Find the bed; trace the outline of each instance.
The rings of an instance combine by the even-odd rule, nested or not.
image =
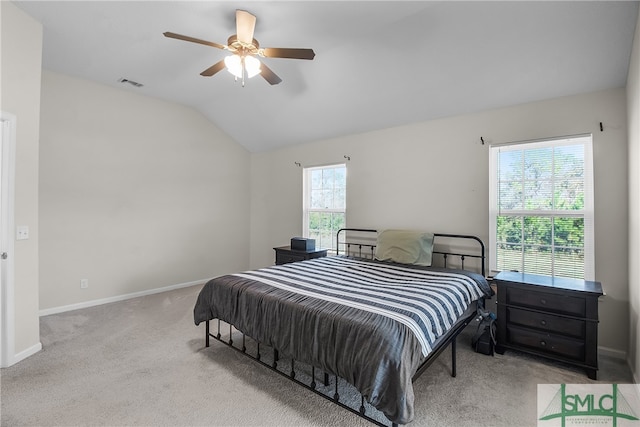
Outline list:
[[[248,355],[268,367],[343,407],[379,425],[384,425],[379,418],[367,413],[364,402],[381,412],[392,425],[409,423],[414,417],[413,383],[450,343],[452,351],[452,375],[456,376],[455,355],[456,336],[477,316],[477,309],[492,292],[484,277],[485,255],[483,241],[473,236],[417,232],[406,230],[385,230],[379,233],[375,229],[341,229],[336,236],[338,247],[336,255],[217,277],[205,284],[198,296],[194,309],[194,324],[206,323],[205,338],[207,348],[212,337]],[[360,406],[355,408],[341,400],[337,389],[340,378],[360,392]],[[311,366],[310,380],[302,382],[296,375],[296,365]],[[327,394],[318,390],[317,373],[326,387],[334,377],[335,392]],[[242,332],[242,346],[234,345],[232,329]],[[265,363],[260,347],[272,349],[271,363]],[[279,370],[278,363],[283,358],[290,360],[291,371]],[[246,342],[249,337],[257,344],[254,356],[248,353]],[[221,321],[229,326],[228,340],[221,337]],[[210,322],[217,319],[217,333],[212,332]]]

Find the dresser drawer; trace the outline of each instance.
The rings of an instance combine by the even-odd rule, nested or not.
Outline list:
[[[276,264],[278,265],[305,260],[307,258],[303,255],[299,255],[288,253],[277,253],[276,260]]]
[[[586,301],[583,297],[568,295],[563,295],[511,287],[507,287],[506,301],[508,305],[512,305],[555,313],[575,316],[584,318],[586,314]]]
[[[276,265],[280,265],[295,262],[319,258],[327,256],[328,249],[317,249],[306,251],[293,250],[289,245],[285,247],[278,247],[274,248],[276,255],[275,259]]]
[[[541,352],[553,354],[569,359],[577,361],[585,361],[585,344],[583,340],[577,340],[553,334],[511,326],[507,328],[507,339],[510,344],[527,347]]]
[[[570,336],[581,339],[584,339],[586,332],[586,321],[575,319],[557,316],[551,314],[508,307],[507,310],[507,323],[528,327],[535,328],[557,334]]]

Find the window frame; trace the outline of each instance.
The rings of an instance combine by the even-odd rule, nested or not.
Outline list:
[[[576,135],[491,145],[489,151],[489,253],[490,271],[494,274],[500,271],[497,267],[497,216],[539,217],[552,218],[578,217],[584,220],[584,280],[595,280],[595,256],[594,237],[595,233],[594,214],[594,191],[593,138],[592,134]],[[500,177],[498,168],[499,162],[499,154],[506,151],[527,150],[552,147],[570,146],[583,145],[584,149],[584,182],[584,208],[580,210],[542,209],[515,209],[505,210],[501,209],[498,202]],[[555,238],[552,233],[551,246],[555,248]],[[534,271],[526,271],[526,264],[524,273],[541,274]],[[552,266],[552,277],[556,275]],[[524,260],[520,265],[524,265]],[[524,241],[520,244],[525,245]]]
[[[344,227],[346,227],[347,195],[347,176],[348,172],[346,163],[334,163],[336,164],[331,164],[312,166],[303,168],[303,237],[310,238],[310,231],[309,227],[310,213],[314,212],[327,213],[342,213],[344,216]],[[345,172],[345,186],[344,191],[345,193],[344,208],[340,209],[336,208],[311,208],[311,173],[316,170],[333,169],[337,169],[338,168],[344,168]],[[331,244],[329,247],[321,249],[327,249],[331,254],[336,252],[335,244],[336,246],[335,237],[332,235],[330,240]],[[320,249],[320,242],[316,242],[316,249]]]

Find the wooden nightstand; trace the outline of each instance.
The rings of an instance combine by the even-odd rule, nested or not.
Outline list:
[[[323,257],[327,256],[327,249],[321,249],[309,251],[302,251],[292,250],[290,246],[275,247],[274,249],[276,253],[275,260],[276,265],[280,265],[292,262],[300,261],[317,258]]]
[[[598,333],[598,298],[603,295],[601,283],[581,280],[510,272],[501,272],[494,278],[497,285],[497,339],[496,352],[503,354],[506,349],[513,349],[553,359],[584,368],[591,379],[597,379],[598,361],[597,351]]]

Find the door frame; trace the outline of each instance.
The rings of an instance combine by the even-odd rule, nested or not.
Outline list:
[[[15,171],[16,127],[16,115],[0,111],[1,136],[0,195],[0,253],[7,253],[6,259],[0,261],[0,367],[8,367],[15,363],[15,329],[14,296],[14,233]]]

